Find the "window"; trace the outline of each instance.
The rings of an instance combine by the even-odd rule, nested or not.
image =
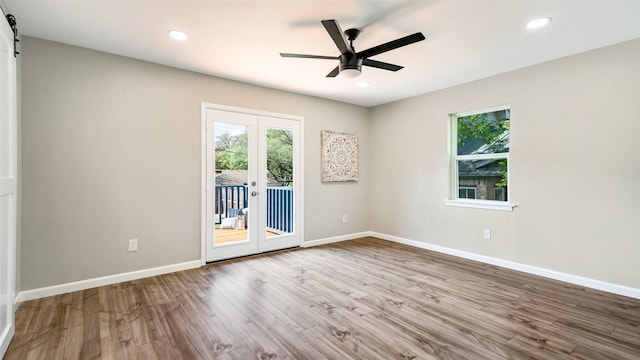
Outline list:
[[[476,189],[475,187],[463,186],[459,186],[459,198],[471,199],[475,199],[476,197]]]
[[[475,112],[455,114],[451,116],[451,167],[452,171],[451,196],[448,205],[487,208],[505,210],[512,210],[513,205],[509,204],[508,180],[510,137],[510,109],[507,105],[497,108]]]

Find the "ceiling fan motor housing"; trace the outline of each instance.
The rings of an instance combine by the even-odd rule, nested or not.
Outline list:
[[[363,62],[363,58],[359,57],[355,54],[342,54],[340,58],[339,68],[341,72],[345,70],[354,70],[361,71],[362,64]]]

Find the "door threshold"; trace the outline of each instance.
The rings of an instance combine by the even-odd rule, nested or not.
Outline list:
[[[253,257],[269,254],[277,252],[285,251],[300,248],[302,247],[299,245],[297,246],[290,247],[279,249],[271,250],[259,253],[243,255],[239,256],[222,259],[215,260],[211,261],[206,261],[206,265],[211,264],[218,263],[231,260],[238,260]]]

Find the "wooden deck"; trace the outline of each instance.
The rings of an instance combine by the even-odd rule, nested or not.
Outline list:
[[[235,242],[247,239],[248,231],[246,230],[224,229],[215,229],[215,244],[223,244],[228,243]],[[272,232],[267,231],[266,237],[273,237],[279,235]]]
[[[364,238],[314,247],[289,250],[218,262],[198,268],[24,302],[20,304],[16,316],[15,336],[4,359],[201,359],[240,360],[345,359],[387,360],[394,359],[529,359],[552,360],[590,359],[637,359],[640,352],[640,300],[616,295],[425,250],[372,238]]]

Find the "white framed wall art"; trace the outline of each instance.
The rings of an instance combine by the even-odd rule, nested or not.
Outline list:
[[[358,181],[358,134],[340,133],[326,130],[322,130],[321,135],[322,177],[322,182],[331,182]]]

